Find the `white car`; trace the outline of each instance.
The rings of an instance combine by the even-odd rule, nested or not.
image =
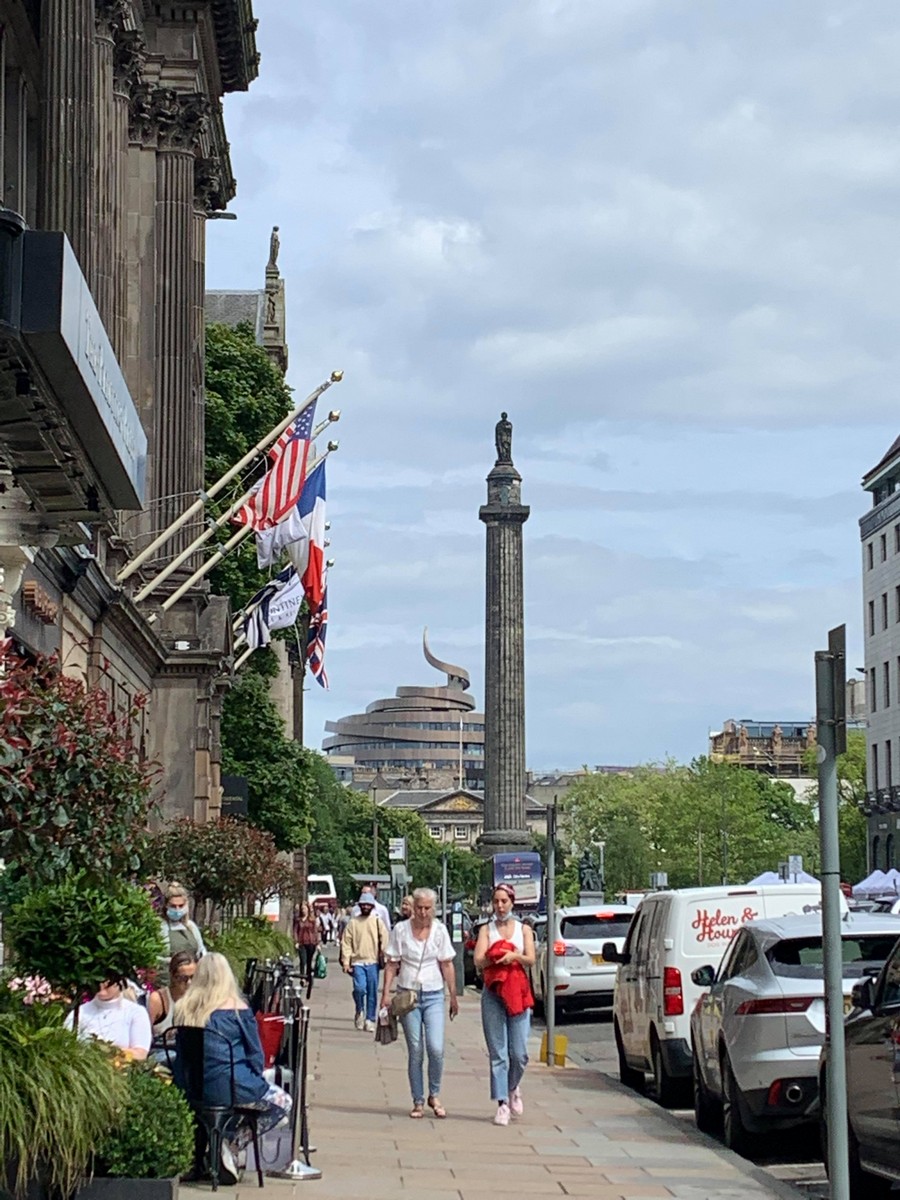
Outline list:
[[[693,970],[693,983],[708,989],[700,997],[691,1015],[691,1032],[695,1112],[698,1128],[711,1133],[721,1121],[726,1146],[740,1153],[750,1150],[757,1134],[813,1121],[817,1117],[819,1060],[826,1024],[821,916],[790,916],[753,922],[740,929],[717,969],[711,964]],[[852,987],[865,973],[876,972],[889,956],[900,935],[900,919],[889,915],[849,914],[842,922],[845,1002],[849,1010]]]
[[[616,904],[593,906],[564,907],[557,910],[555,927],[552,938],[547,928],[536,944],[536,960],[533,976],[536,1005],[539,1011],[545,1009],[547,1004],[548,954],[553,956],[553,985],[556,1019],[560,1020],[568,1010],[612,1005],[617,967],[603,956],[603,943],[613,943],[619,950],[623,946],[635,911],[631,906]]]

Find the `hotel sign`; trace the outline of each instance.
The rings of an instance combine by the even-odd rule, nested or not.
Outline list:
[[[63,233],[27,231],[22,234],[22,278],[20,334],[82,446],[85,455],[114,508],[132,510],[144,507],[147,439],[118,362],[72,248]]]

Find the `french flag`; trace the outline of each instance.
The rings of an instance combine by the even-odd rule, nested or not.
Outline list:
[[[326,487],[325,464],[324,460],[308,475],[297,506],[297,514],[305,535],[302,539],[287,546],[287,553],[301,579],[310,610],[314,612],[321,606],[324,593],[326,522]]]

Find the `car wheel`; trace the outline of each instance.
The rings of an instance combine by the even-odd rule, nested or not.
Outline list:
[[[723,1141],[727,1148],[742,1156],[748,1156],[752,1151],[756,1142],[755,1135],[745,1126],[739,1103],[739,1089],[727,1054],[723,1054],[721,1069],[722,1073],[722,1115]]]
[[[700,1064],[695,1048],[692,1048],[692,1073],[694,1112],[697,1128],[702,1132],[709,1134],[717,1132],[721,1118],[721,1113],[719,1107],[709,1092],[703,1080]]]
[[[624,1086],[637,1091],[644,1091],[644,1076],[643,1072],[631,1067],[628,1063],[625,1054],[618,1023],[614,1022],[614,1035],[618,1058],[618,1068],[620,1081]]]
[[[651,1096],[661,1107],[668,1108],[676,1107],[683,1098],[685,1090],[680,1080],[674,1079],[668,1072],[664,1062],[658,1037],[654,1031],[651,1042]]]

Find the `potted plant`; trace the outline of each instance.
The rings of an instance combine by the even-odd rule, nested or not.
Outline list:
[[[126,1192],[130,1200],[172,1200],[177,1194],[179,1176],[187,1171],[192,1164],[194,1148],[193,1116],[185,1097],[155,1065],[147,1062],[129,1064],[123,1069],[128,1091],[115,1126],[97,1146],[93,1178],[81,1186],[74,1200],[116,1200]]]
[[[0,1189],[18,1198],[36,1194],[71,1195],[84,1175],[96,1147],[116,1123],[124,1103],[127,1087],[125,1077],[116,1067],[108,1048],[95,1041],[80,1040],[63,1025],[65,1006],[53,1000],[49,986],[43,980],[13,979],[0,986],[0,1152],[6,1175],[0,1175]]]

